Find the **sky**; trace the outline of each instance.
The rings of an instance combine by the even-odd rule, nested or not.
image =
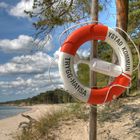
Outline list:
[[[43,40],[37,39],[34,42],[34,36],[37,32],[32,24],[33,20],[24,13],[24,10],[32,10],[33,0],[0,0],[0,102],[21,99],[31,97],[45,91],[54,89],[54,88],[63,86],[58,70],[58,58],[60,43],[58,39],[61,33],[64,29],[64,27],[58,27],[53,34],[46,36]],[[114,0],[111,4],[110,2],[105,9],[99,14],[99,21],[102,23],[112,27],[115,27],[116,22],[115,21],[116,10]],[[90,53],[84,48],[79,51],[80,55],[86,56]]]

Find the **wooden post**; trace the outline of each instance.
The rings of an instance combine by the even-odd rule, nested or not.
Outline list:
[[[92,105],[91,104],[90,109],[89,120],[90,118],[89,127],[89,140],[97,140],[97,107],[96,105]],[[91,16],[93,21],[98,21],[98,0],[92,0]],[[92,59],[97,57],[97,46],[98,42],[96,41],[92,41],[91,52],[90,56],[90,60],[92,60]],[[90,87],[96,86],[97,82],[97,79],[96,72],[90,71]]]

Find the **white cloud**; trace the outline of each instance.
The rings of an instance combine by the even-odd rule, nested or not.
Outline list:
[[[28,17],[27,13],[26,15],[24,11],[26,10],[27,11],[32,11],[33,9],[33,1],[35,0],[22,0],[18,3],[17,4],[17,5],[11,8],[9,12],[10,15],[18,17],[24,17],[22,18]]]
[[[19,96],[21,95],[25,95],[25,94],[29,96],[30,96],[31,93],[34,92],[34,94],[39,94],[40,92],[44,92],[48,90],[52,90],[56,88],[59,88],[63,86],[62,82],[57,71],[54,72],[50,74],[54,75],[52,76],[53,80],[53,82],[47,77],[49,77],[49,73],[47,72],[40,74],[34,75],[27,78],[23,77],[18,77],[14,80],[10,81],[0,81],[0,86],[1,94],[6,93],[7,93],[7,95],[11,94],[15,94]]]
[[[26,11],[30,11],[37,12],[39,10],[39,6],[35,11],[33,8],[33,6],[34,0],[20,0],[17,4],[13,6],[8,4],[4,2],[0,2],[0,9],[6,9],[6,11],[7,11],[9,15],[14,16],[20,18],[29,18],[29,15],[24,12]]]
[[[77,53],[80,57],[81,58],[88,58],[90,55],[90,49],[79,49]]]
[[[15,97],[19,99],[20,98],[22,97],[26,98],[32,96],[34,96],[42,92],[44,92],[48,90],[52,90],[56,88],[62,88],[63,86],[63,84],[59,74],[57,62],[51,60],[55,58],[53,58],[46,54],[46,53],[40,52],[38,52],[32,55],[24,55],[15,57],[9,62],[0,66],[0,91],[0,96],[5,98],[9,96],[9,95],[12,97],[7,99],[14,99]],[[3,80],[1,78],[6,76],[7,78]],[[48,68],[50,67],[50,63],[51,63],[51,67],[49,71]]]
[[[54,59],[45,53],[41,52],[38,52],[36,53],[32,55],[24,55],[15,57],[9,62],[5,64],[1,65],[0,66],[0,75],[11,74],[20,74],[37,73],[42,73],[48,70],[48,69],[51,63],[51,67],[56,67],[57,65],[58,64],[54,61],[51,61]]]
[[[20,35],[17,39],[13,39],[13,40],[6,39],[0,40],[0,49],[5,52],[11,53],[16,52],[30,51],[32,49],[33,45],[33,38],[29,36],[25,35]]]
[[[54,58],[58,59],[60,53],[60,49],[58,50],[56,50],[54,54]]]
[[[1,39],[0,42],[0,50],[6,53],[29,53],[34,49],[41,49],[47,51],[51,51],[54,47],[53,43],[52,42],[52,36],[49,35],[43,40],[36,39],[34,42],[34,40],[31,36],[23,35],[19,35],[18,38],[10,40],[11,39]]]
[[[0,8],[2,8],[6,9],[8,6],[8,4],[4,2],[0,2]]]

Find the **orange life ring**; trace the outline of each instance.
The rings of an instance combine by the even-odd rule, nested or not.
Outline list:
[[[77,98],[82,101],[91,104],[100,104],[113,100],[114,96],[117,97],[121,95],[129,85],[131,81],[132,67],[132,60],[131,53],[125,41],[121,36],[121,35],[114,30],[106,26],[98,24],[91,24],[82,27],[76,30],[66,39],[61,48],[59,58],[59,69],[61,77],[64,83],[64,86],[68,91],[70,93]],[[107,42],[115,51],[118,57],[120,65],[122,68],[122,74],[115,78],[115,80],[109,85],[103,88],[96,89],[94,88],[89,88],[82,85],[78,80],[75,75],[73,66],[74,62],[74,57],[76,54],[76,52],[81,45],[87,41],[91,41],[89,40],[101,40]]]

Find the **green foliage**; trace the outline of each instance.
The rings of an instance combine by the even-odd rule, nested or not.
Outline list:
[[[137,44],[140,43],[139,36],[140,38],[140,0],[130,0],[129,7],[129,23],[128,21],[129,25],[128,28],[129,26],[129,31],[132,35],[134,39]]]
[[[41,0],[43,1],[38,0],[34,0],[33,9],[33,11],[25,11],[25,13],[29,15],[32,18],[34,18],[38,21],[32,24],[36,27],[37,31],[38,29],[38,33],[37,35],[41,33],[47,34],[49,33],[57,26],[65,25],[67,23],[72,23],[85,19],[89,19],[90,17],[91,1],[85,0],[46,0]],[[106,3],[111,0],[102,0],[101,5],[100,3],[98,8],[100,12],[101,11],[103,10],[103,6],[102,3]]]
[[[82,64],[82,63],[78,65],[78,70],[77,75],[79,80],[83,85],[88,86],[89,86],[89,68],[87,64]]]
[[[110,62],[113,60],[111,59],[112,57],[111,58],[113,51],[109,44],[105,43],[106,42],[99,41],[98,46],[98,57],[103,60]]]
[[[128,26],[129,32],[131,35],[133,40],[139,48],[140,46],[140,38],[139,40],[140,36],[140,0],[130,0],[129,5],[129,19]],[[137,88],[137,84],[138,76],[136,71],[133,75],[133,76],[132,86],[130,90],[132,92],[136,90]],[[135,68],[138,63],[138,59],[136,53],[137,55],[136,50],[135,52],[133,48],[132,51],[134,59],[133,60],[134,66]]]
[[[10,101],[3,103],[0,104],[10,104],[19,105],[21,104],[26,105],[41,104],[43,103],[48,104],[53,104],[62,103],[75,102],[74,98],[71,96],[70,95],[70,94],[63,90],[57,89],[53,91],[47,91],[31,98],[19,100],[14,101]]]
[[[137,71],[133,73],[133,76],[132,76],[132,83],[131,83],[130,94],[137,90],[137,80],[138,80],[138,74],[137,74]],[[130,95],[130,96],[132,96]]]
[[[90,10],[90,5],[88,1],[86,0],[75,0],[77,1],[72,0],[68,1],[66,0],[60,1],[62,0],[44,0],[42,1],[38,0],[34,0],[34,4],[33,9],[35,10],[31,11],[24,11],[32,17],[36,17],[37,18],[37,22],[33,24],[35,25],[36,29],[38,29],[42,32],[50,32],[54,27],[62,25],[66,23],[76,22],[78,20],[88,17]],[[39,12],[34,12],[37,11]]]

